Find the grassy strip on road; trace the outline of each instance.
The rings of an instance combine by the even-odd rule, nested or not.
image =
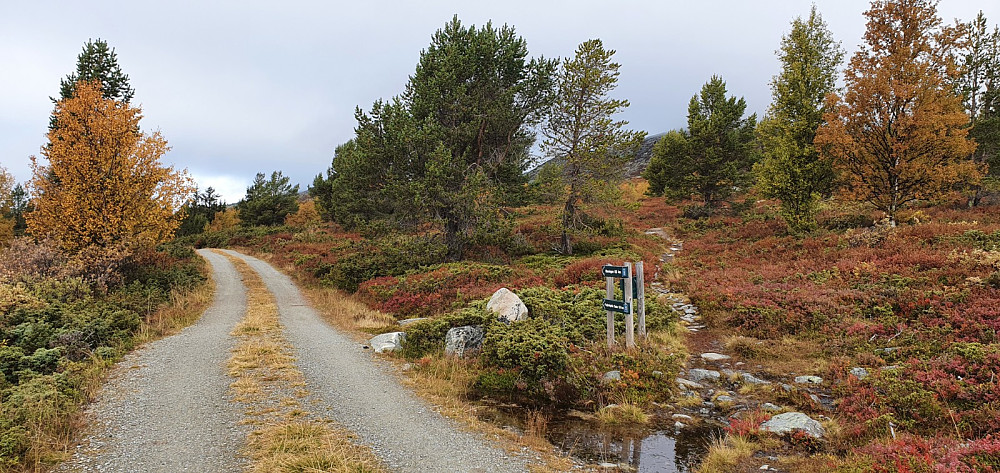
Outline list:
[[[295,365],[290,345],[284,337],[278,318],[278,310],[274,299],[257,273],[239,258],[222,253],[235,265],[247,289],[247,305],[245,317],[235,328],[231,334],[239,340],[228,363],[229,374],[235,379],[231,386],[235,399],[246,407],[247,418],[244,422],[255,427],[248,437],[246,453],[253,463],[247,469],[253,472],[294,472],[313,471],[336,472],[381,472],[385,470],[370,448],[352,443],[353,434],[334,425],[330,420],[313,415],[307,411],[301,401],[309,395],[302,373]]]

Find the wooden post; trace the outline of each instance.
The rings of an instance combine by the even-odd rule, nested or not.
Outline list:
[[[642,261],[636,262],[637,293],[636,300],[637,298],[638,328],[639,338],[644,341],[647,335],[646,329],[645,312],[644,266]]]
[[[633,310],[631,306],[633,299],[633,288],[632,286],[633,274],[631,262],[625,262],[625,266],[629,269],[628,277],[625,278],[624,296],[624,302],[629,306],[629,310],[625,315],[625,328],[626,348],[631,349],[635,347],[634,334],[635,336]]]
[[[609,349],[613,348],[615,341],[615,316],[613,311],[606,311],[607,321],[607,341]],[[608,277],[606,279],[606,291],[607,299],[614,299],[614,278]]]

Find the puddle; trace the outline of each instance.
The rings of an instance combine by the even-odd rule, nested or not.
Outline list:
[[[639,473],[689,473],[698,465],[706,452],[711,439],[721,435],[721,426],[706,424],[691,426],[678,430],[673,429],[673,420],[663,420],[663,425],[652,424],[650,428],[638,430],[626,430],[604,427],[595,422],[572,418],[557,418],[549,421],[546,438],[564,453],[589,463],[610,463],[627,465]],[[509,426],[519,430],[523,429],[523,424],[516,412],[512,411],[494,411],[485,419],[503,426]]]

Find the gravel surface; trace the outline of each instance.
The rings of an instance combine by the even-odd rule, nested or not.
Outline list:
[[[238,274],[227,258],[201,249],[200,254],[211,263],[216,289],[213,304],[196,323],[177,334],[148,344],[125,357],[114,369],[98,398],[87,410],[92,423],[89,434],[70,460],[59,467],[57,471],[162,472],[196,471],[203,472],[229,472],[242,470],[246,462],[237,455],[245,443],[246,429],[238,425],[243,416],[226,391],[231,381],[224,368],[234,341],[228,334],[245,312],[245,291]]]
[[[232,251],[228,252],[245,260],[258,272],[275,297],[287,340],[295,347],[296,364],[304,374],[310,391],[321,403],[313,408],[324,408],[331,418],[359,435],[362,442],[370,446],[389,468],[403,472],[470,472],[495,473],[528,471],[524,461],[488,444],[481,436],[460,430],[458,424],[442,416],[400,384],[385,361],[379,360],[357,343],[326,324],[307,303],[291,280],[263,261]]]

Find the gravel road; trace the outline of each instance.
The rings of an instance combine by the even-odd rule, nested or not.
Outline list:
[[[304,374],[313,397],[317,398],[326,415],[358,434],[362,442],[372,447],[378,457],[392,470],[404,472],[471,472],[494,473],[527,471],[524,461],[488,444],[481,436],[461,430],[455,422],[445,418],[400,384],[385,361],[379,360],[353,340],[327,325],[309,305],[289,278],[261,260],[228,250],[231,255],[242,258],[260,275],[276,299],[286,338],[294,347],[298,367]]]
[[[245,311],[245,290],[235,269],[225,257],[205,250],[198,251],[212,265],[216,291],[213,304],[196,323],[177,334],[148,344],[125,357],[113,370],[110,378],[95,402],[87,410],[93,423],[88,435],[70,460],[59,467],[57,471],[150,472],[227,472],[240,471],[246,462],[237,455],[244,444],[246,430],[237,424],[243,416],[226,392],[231,380],[224,369],[234,340],[228,335]]]

